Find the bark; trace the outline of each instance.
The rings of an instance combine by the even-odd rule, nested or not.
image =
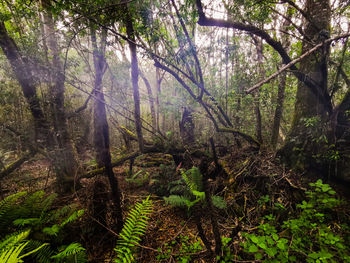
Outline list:
[[[130,51],[131,61],[131,73],[133,90],[134,104],[134,114],[136,131],[138,139],[139,148],[142,153],[144,150],[142,131],[141,115],[140,102],[139,88],[138,84],[139,72],[136,46],[135,41],[135,33],[134,29],[131,15],[127,7],[125,5],[125,18],[126,30],[129,41],[128,42]]]
[[[273,149],[275,149],[277,145],[279,133],[281,118],[282,118],[283,108],[285,93],[286,83],[287,73],[285,70],[280,76],[278,84],[278,88],[277,103],[275,111],[273,125],[272,129],[271,142]],[[290,19],[291,15],[291,10],[289,7],[287,10],[286,18],[282,26],[282,30],[286,32],[288,32],[288,27],[289,27],[291,23]],[[290,45],[290,41],[289,36],[290,35],[286,34],[282,38],[282,44],[286,50],[287,49],[288,49]]]
[[[156,67],[156,102],[156,106],[157,112],[156,110],[156,115],[157,131],[160,132],[161,132],[160,125],[160,102],[161,88],[161,84],[164,75],[162,76],[161,77],[160,70],[160,69]]]
[[[157,121],[155,109],[154,102],[154,98],[151,85],[150,84],[148,80],[141,71],[140,74],[140,75],[143,80],[145,84],[147,89],[148,97],[150,108],[152,124],[152,131],[155,133],[157,130]]]
[[[109,132],[109,128],[106,113],[105,102],[102,84],[103,78],[106,69],[105,54],[105,50],[107,33],[105,29],[101,35],[101,44],[98,48],[95,30],[91,26],[91,39],[93,47],[93,56],[95,72],[94,91],[95,95],[94,106],[94,142],[96,153],[96,158],[98,166],[108,178],[112,194],[112,199],[114,203],[116,219],[117,232],[121,231],[123,225],[123,221],[120,192],[117,179],[115,178],[111,161]]]
[[[9,35],[6,29],[4,22],[0,21],[0,45],[7,59],[11,65],[13,71],[22,89],[25,98],[29,105],[30,110],[34,121],[35,137],[35,141],[38,143],[46,143],[49,141],[50,135],[49,137],[50,131],[49,124],[45,118],[39,99],[37,95],[35,78],[31,69],[31,67],[27,62],[27,61],[22,55],[19,49],[13,39]]]
[[[193,118],[193,114],[192,116],[193,110],[189,107],[185,107],[184,110],[182,117],[182,118],[179,124],[180,132],[181,137],[184,144],[185,145],[189,146],[193,144],[195,142],[194,127]]]
[[[60,49],[58,45],[58,39],[55,30],[55,23],[53,19],[52,14],[49,10],[51,6],[50,0],[43,0],[42,5],[44,9],[43,16],[44,27],[47,49],[48,47],[48,56],[47,60],[50,65],[49,79],[50,83],[48,83],[49,87],[51,112],[52,119],[54,130],[54,134],[55,146],[52,150],[51,154],[54,164],[57,180],[59,192],[68,192],[72,188],[70,184],[76,174],[78,165],[77,158],[72,140],[68,131],[68,123],[64,106],[65,100],[64,96],[65,90],[65,76],[63,70],[63,64],[60,58]]]
[[[254,109],[255,114],[256,118],[256,124],[255,131],[257,140],[261,143],[263,142],[262,135],[262,121],[260,107],[260,93],[258,89],[254,95],[255,102]],[[260,76],[264,77],[265,79],[265,71],[263,67],[263,44],[261,39],[258,39],[254,37],[252,37],[254,42],[255,42],[257,53],[257,58]]]
[[[319,97],[315,94],[301,81],[299,80],[295,106],[295,110],[292,127],[291,135],[298,136],[301,130],[304,128],[302,119],[316,116],[320,116],[323,121],[326,117],[327,109],[320,101]],[[321,43],[323,40],[319,30],[315,29],[313,24],[317,24],[320,30],[323,30],[329,32],[330,26],[330,18],[331,12],[329,2],[328,0],[317,1],[313,0],[308,0],[306,3],[305,10],[306,14],[310,17],[313,23],[307,21],[306,26],[304,31],[306,36],[310,39],[312,39],[317,43]],[[327,77],[328,79],[327,65],[329,46],[325,45],[324,47],[318,50],[308,57],[300,62],[300,71],[308,73],[314,83],[321,89],[321,93],[327,92]],[[302,53],[306,52],[315,45],[307,41],[303,41],[302,48]]]
[[[280,124],[282,117],[283,110],[283,106],[285,95],[286,80],[287,74],[288,73],[284,72],[280,75],[278,86],[278,88],[277,103],[274,116],[272,131],[271,140],[271,144],[274,150],[276,148],[279,134]]]
[[[279,151],[283,160],[293,167],[301,169],[311,169],[316,171],[319,176],[322,175],[326,176],[327,171],[326,162],[318,163],[313,155],[318,154],[322,154],[323,147],[322,142],[315,142],[325,131],[325,124],[331,116],[332,111],[328,112],[328,106],[322,103],[320,96],[312,92],[305,82],[299,81],[298,86],[294,113],[291,130],[286,143],[283,148]],[[328,94],[327,87],[328,72],[327,71],[327,64],[329,49],[329,45],[324,43],[328,37],[324,34],[330,30],[330,22],[331,10],[328,0],[317,1],[313,0],[307,0],[305,7],[305,12],[313,22],[306,21],[305,28],[305,36],[302,46],[302,54],[312,49],[315,44],[323,44],[322,47],[300,62],[300,71],[308,73],[309,77],[319,88],[321,94]],[[306,128],[305,120],[313,120],[318,120],[312,125]],[[306,37],[313,40],[314,43],[307,42]],[[315,28],[315,23],[321,31]],[[299,153],[301,148],[302,154]]]

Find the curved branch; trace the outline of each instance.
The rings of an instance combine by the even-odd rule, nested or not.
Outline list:
[[[251,136],[242,132],[229,128],[226,127],[222,128],[219,127],[217,122],[214,117],[209,110],[207,106],[200,98],[196,97],[196,96],[188,85],[181,78],[177,73],[168,67],[159,63],[159,61],[155,60],[155,66],[164,70],[172,75],[188,92],[195,101],[196,101],[204,108],[208,115],[214,126],[216,131],[219,132],[231,133],[231,134],[239,136],[246,140],[248,143],[253,144],[257,146],[257,148],[260,148],[260,143],[258,142]]]
[[[234,21],[227,20],[221,19],[207,18],[204,12],[202,5],[201,0],[196,0],[196,4],[199,16],[198,24],[202,26],[212,26],[219,27],[236,29],[247,32],[260,37],[268,43],[274,50],[278,52],[282,59],[284,64],[288,64],[292,61],[288,54],[280,42],[275,40],[265,31],[257,27]],[[301,72],[299,70],[295,65],[291,65],[290,68],[297,79],[306,85],[312,92],[315,96],[319,97],[322,103],[324,104],[327,111],[330,115],[332,113],[333,107],[331,103],[331,98],[326,90],[322,90],[322,88],[311,78],[308,75]]]

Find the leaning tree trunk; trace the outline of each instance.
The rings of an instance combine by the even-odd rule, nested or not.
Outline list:
[[[312,156],[319,153],[319,145],[315,141],[323,132],[322,124],[324,124],[328,118],[326,105],[324,97],[315,95],[303,82],[299,81],[296,99],[295,108],[291,131],[287,139],[287,142],[281,152],[285,160],[291,165],[300,168],[312,168],[315,160]],[[322,42],[328,37],[330,26],[330,20],[331,10],[328,0],[306,0],[305,12],[309,19],[305,21],[305,27],[304,31],[305,35],[302,45],[302,53],[305,53],[315,45]],[[318,50],[300,62],[300,71],[308,75],[321,94],[328,94],[327,89],[327,63],[329,46],[325,45],[324,47]]]
[[[109,131],[108,121],[107,121],[104,95],[102,85],[103,76],[106,70],[105,53],[107,31],[103,31],[101,38],[101,43],[100,48],[98,48],[95,29],[91,28],[91,37],[93,48],[93,55],[95,71],[94,94],[94,116],[93,114],[94,122],[94,142],[96,153],[96,159],[99,167],[105,167],[105,173],[107,176],[110,184],[112,195],[112,199],[114,203],[116,219],[117,229],[118,234],[121,230],[123,225],[123,218],[122,214],[120,192],[117,179],[115,178],[111,161]]]
[[[49,86],[50,99],[51,113],[54,130],[54,135],[55,145],[51,151],[50,155],[54,162],[54,167],[56,174],[58,191],[64,193],[72,190],[73,181],[77,171],[78,165],[77,158],[72,140],[68,131],[68,124],[64,105],[65,79],[62,62],[60,58],[60,50],[57,43],[58,41],[55,30],[55,25],[52,14],[48,9],[52,8],[50,0],[43,0],[42,5],[44,9],[43,15],[45,36],[48,50],[49,74],[48,84]]]
[[[0,20],[0,45],[6,57],[9,62],[16,77],[22,89],[25,98],[29,105],[30,110],[34,121],[35,137],[35,142],[39,144],[45,144],[49,143],[50,139],[50,131],[49,124],[45,118],[39,99],[37,95],[36,87],[36,83],[34,75],[31,69],[32,67],[22,55],[18,47],[14,41],[9,35],[6,29],[4,22]]]

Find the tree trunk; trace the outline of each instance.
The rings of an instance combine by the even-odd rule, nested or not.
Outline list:
[[[189,107],[185,107],[184,110],[182,117],[182,119],[179,124],[180,132],[181,137],[184,145],[188,146],[192,145],[195,141],[194,131],[193,114],[192,116],[193,110]]]
[[[109,132],[109,128],[106,115],[105,102],[102,84],[103,76],[106,70],[105,55],[105,49],[107,32],[105,30],[101,35],[101,45],[98,49],[95,29],[91,28],[91,39],[93,47],[93,56],[95,72],[94,91],[95,96],[94,105],[94,112],[93,116],[94,120],[94,142],[96,153],[96,160],[99,167],[104,167],[106,171],[104,171],[108,178],[110,184],[112,195],[112,199],[114,203],[116,218],[117,232],[121,231],[123,224],[123,219],[122,214],[120,192],[117,179],[115,178],[111,162]]]
[[[126,6],[125,22],[127,35],[130,40],[128,43],[129,45],[131,60],[131,73],[133,90],[134,104],[134,114],[136,130],[137,135],[138,139],[139,148],[141,152],[144,152],[144,146],[142,132],[141,114],[140,105],[140,99],[138,82],[139,72],[138,64],[136,47],[135,38],[135,34],[133,26],[132,18]]]
[[[276,149],[277,144],[278,140],[280,126],[280,122],[282,117],[284,100],[285,94],[286,83],[287,73],[285,70],[284,72],[282,72],[279,78],[278,88],[277,103],[274,116],[271,139],[271,144],[273,149]],[[286,32],[288,32],[288,27],[289,27],[291,23],[290,24],[289,18],[291,18],[292,10],[290,7],[287,10],[287,18],[284,22],[282,26],[282,30]],[[282,44],[285,49],[288,50],[290,43],[289,35],[285,34],[282,38]]]
[[[157,131],[157,121],[155,109],[154,103],[154,99],[153,95],[152,88],[148,80],[141,71],[140,74],[140,75],[143,80],[145,84],[147,89],[148,97],[150,108],[152,124],[152,131],[155,132]]]
[[[324,130],[323,125],[329,116],[328,113],[327,104],[322,101],[326,98],[322,96],[317,96],[303,82],[299,80],[296,98],[295,108],[291,131],[287,139],[287,142],[281,152],[285,160],[291,165],[302,169],[312,167],[318,167],[322,169],[320,165],[316,165],[312,155],[319,153],[320,147],[319,143],[314,142],[323,134]],[[305,7],[305,11],[311,22],[305,20],[305,36],[302,45],[302,54],[310,49],[316,44],[321,43],[326,39],[330,28],[330,20],[331,10],[328,0],[308,0]],[[324,47],[318,50],[300,62],[300,71],[309,75],[311,82],[320,89],[320,94],[328,94],[327,89],[327,65],[329,46],[325,45]],[[307,39],[312,39],[312,44],[309,40]]]
[[[49,81],[49,86],[51,113],[54,130],[54,138],[56,146],[52,150],[51,155],[54,161],[54,166],[57,178],[58,188],[59,192],[69,192],[72,187],[72,183],[76,174],[78,165],[77,158],[72,140],[68,131],[68,124],[64,105],[65,79],[62,62],[59,56],[60,52],[59,46],[57,44],[58,40],[56,36],[55,28],[55,24],[50,11],[51,5],[50,0],[42,0],[42,6],[44,9],[43,14],[45,37],[47,41],[47,47],[49,51],[47,60],[50,64]]]
[[[13,71],[22,89],[25,98],[29,105],[30,110],[34,121],[35,137],[35,141],[39,144],[47,144],[50,139],[50,131],[49,124],[45,118],[39,99],[36,92],[36,81],[30,66],[27,62],[25,58],[21,55],[20,51],[17,46],[13,39],[9,36],[5,26],[4,22],[0,21],[0,45],[7,59],[11,65]]]
[[[254,97],[255,100],[254,109],[256,120],[255,132],[257,140],[261,143],[263,142],[262,135],[262,121],[260,107],[260,94],[259,90],[255,92]],[[256,37],[252,36],[253,39],[256,47],[257,53],[257,57],[259,72],[260,77],[264,79],[265,77],[265,71],[263,67],[263,46],[262,39],[257,39]]]

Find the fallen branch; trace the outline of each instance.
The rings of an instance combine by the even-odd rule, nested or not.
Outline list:
[[[7,166],[5,169],[0,172],[0,179],[8,175],[17,169],[26,161],[34,157],[36,153],[36,151],[32,152],[30,152],[26,154],[22,157],[16,161]]]
[[[126,156],[120,158],[113,162],[111,163],[112,167],[115,167],[124,163],[126,161],[135,158],[142,154],[139,152],[135,152],[130,154],[129,154]],[[80,176],[79,175],[78,181],[79,181],[84,178],[91,178],[97,175],[102,174],[105,172],[105,167],[101,167],[103,168],[98,168],[90,171]]]

